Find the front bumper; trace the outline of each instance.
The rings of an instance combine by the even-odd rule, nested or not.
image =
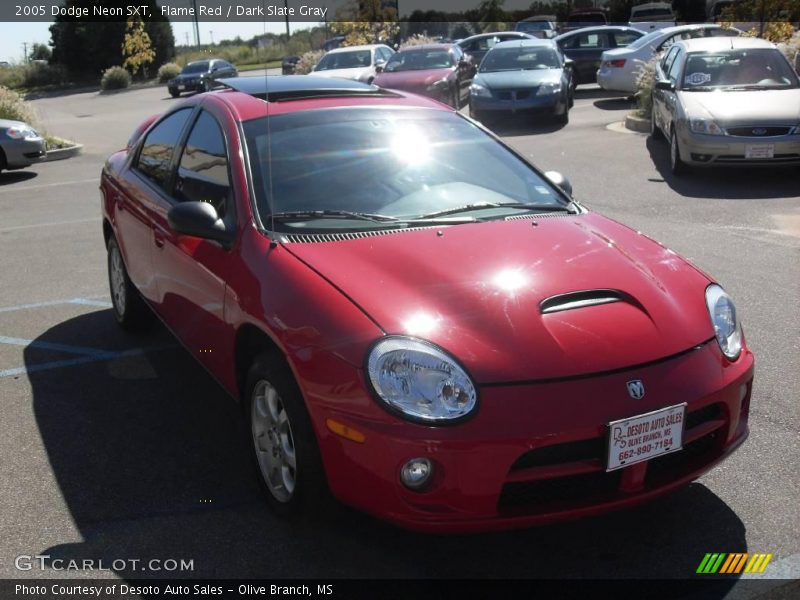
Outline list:
[[[401,526],[426,531],[477,531],[529,526],[588,516],[640,504],[693,481],[731,453],[746,440],[754,367],[753,355],[745,349],[739,359],[731,364],[722,356],[714,339],[682,355],[641,369],[566,381],[481,387],[481,406],[473,419],[450,427],[426,427],[395,419],[367,418],[339,410],[330,401],[323,406],[310,403],[331,490],[340,500]],[[609,422],[680,403],[687,402],[683,450],[606,473],[606,436]],[[423,492],[410,492],[399,480],[399,470],[407,460],[425,456],[434,463],[433,483]],[[332,434],[324,423],[331,418],[365,434],[364,443],[355,443]],[[636,401],[627,394],[626,382],[635,378],[645,381],[646,397]]]
[[[492,91],[492,97],[481,96],[470,94],[470,109],[475,112],[515,112],[537,110],[555,109],[564,103],[564,95],[560,89],[557,93],[539,94],[535,90],[517,90],[513,92]]]
[[[46,157],[46,142],[44,138],[40,137],[17,140],[13,140],[9,143],[4,143],[2,148],[6,157],[7,168],[11,170],[16,169],[24,168],[34,163],[43,161]]]
[[[743,137],[724,135],[709,135],[692,133],[687,126],[683,125],[677,128],[678,141],[682,160],[686,163],[695,166],[711,166],[734,165],[759,166],[800,165],[800,135],[789,135],[766,137]],[[763,151],[766,146],[771,148],[772,157],[758,157],[758,154],[748,157],[748,148],[751,152],[755,149]]]
[[[202,79],[200,80],[169,82],[168,87],[169,93],[196,92],[205,90],[205,83]]]

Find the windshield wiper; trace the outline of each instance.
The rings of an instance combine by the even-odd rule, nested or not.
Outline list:
[[[724,89],[727,91],[758,91],[772,89],[778,89],[775,87],[773,87],[755,84],[750,84],[748,85],[740,85],[730,86]]]
[[[569,212],[569,208],[566,206],[546,204],[536,204],[516,202],[508,203],[488,203],[471,204],[426,214],[409,220],[414,222],[442,216],[449,215],[476,210],[495,208],[514,208],[532,210],[540,212],[556,212],[565,211]]]
[[[397,222],[402,220],[399,218],[387,215],[375,214],[359,212],[339,210],[306,210],[304,211],[291,211],[279,212],[267,217],[281,222],[285,221],[302,220],[331,218],[363,220],[375,222]]]

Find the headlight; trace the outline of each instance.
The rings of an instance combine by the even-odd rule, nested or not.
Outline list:
[[[715,121],[706,119],[689,119],[690,130],[695,133],[714,135],[722,135],[723,133],[722,129],[717,125]]]
[[[739,357],[742,347],[742,331],[734,303],[728,294],[717,284],[707,286],[705,294],[707,306],[716,337],[723,354],[732,361]]]
[[[33,129],[27,126],[13,126],[6,130],[6,135],[13,139],[30,139],[39,137],[39,134]]]
[[[540,85],[537,91],[537,95],[549,95],[561,92],[561,87],[560,83],[545,83]]]
[[[479,84],[473,83],[470,87],[470,94],[475,96],[484,97],[491,97],[491,91],[487,88]]]
[[[392,410],[411,420],[432,424],[449,422],[465,417],[475,410],[477,403],[477,391],[469,376],[448,354],[428,342],[406,337],[388,337],[379,341],[372,349],[367,360],[368,378],[378,398]]]

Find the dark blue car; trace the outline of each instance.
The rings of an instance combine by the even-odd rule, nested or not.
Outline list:
[[[524,111],[550,113],[562,124],[568,124],[569,110],[573,102],[572,68],[556,43],[551,40],[529,39],[530,40],[504,42],[496,45],[487,53],[482,62],[470,88],[470,113],[473,118],[483,121],[489,115],[503,112],[512,113]]]

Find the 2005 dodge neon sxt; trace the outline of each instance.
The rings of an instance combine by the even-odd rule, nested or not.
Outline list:
[[[307,512],[329,490],[339,500],[406,527],[435,531],[458,531],[516,527],[600,513],[649,500],[692,481],[734,451],[746,439],[754,366],[733,301],[710,276],[644,235],[593,212],[572,199],[568,181],[556,173],[544,174],[479,125],[434,100],[349,81],[294,76],[229,79],[226,90],[194,96],[140,125],[126,149],[109,157],[102,174],[102,208],[114,315],[123,328],[137,328],[155,313],[241,405],[266,499],[280,514]]]

